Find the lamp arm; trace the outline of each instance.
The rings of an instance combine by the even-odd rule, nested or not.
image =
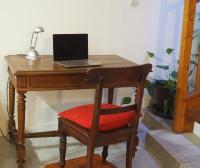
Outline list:
[[[32,46],[33,39],[34,35],[34,31],[32,34],[30,45],[30,49]]]
[[[36,46],[38,38],[38,31],[36,34],[35,45],[34,43],[34,48],[35,50]]]
[[[44,30],[43,28],[39,26],[40,27],[38,27],[33,31],[30,43],[30,48],[27,54],[26,59],[31,60],[36,60],[40,58],[39,55],[38,51],[35,50],[38,38],[38,34],[45,31]]]

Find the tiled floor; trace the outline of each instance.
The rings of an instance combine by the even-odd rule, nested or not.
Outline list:
[[[32,139],[27,141],[26,145],[27,147],[27,151],[26,164],[25,168],[43,168],[45,164],[58,161],[58,155],[59,157],[58,148],[58,138],[38,138],[36,139]],[[146,128],[142,125],[140,125],[139,131],[140,143],[138,147],[138,150],[134,159],[133,163],[133,167],[136,168],[160,168],[159,166],[154,160],[145,150],[143,147],[144,145],[144,141],[146,133]],[[16,163],[15,148],[13,145],[8,144],[5,140],[1,138],[0,141],[0,168],[13,168],[17,167]],[[110,161],[119,168],[125,168],[125,144],[118,144],[110,147],[108,160]],[[66,159],[83,155],[85,155],[86,150],[85,146],[82,145],[76,141],[72,138],[68,138],[68,142],[67,157]],[[96,149],[96,153],[101,153],[101,148]]]

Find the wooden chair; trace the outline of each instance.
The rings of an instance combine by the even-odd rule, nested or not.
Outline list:
[[[84,83],[89,84],[96,85],[96,88],[94,105],[88,105],[76,107],[65,111],[60,113],[59,123],[60,145],[60,162],[61,168],[65,168],[66,140],[66,136],[71,136],[75,138],[79,141],[87,146],[87,168],[93,168],[93,163],[94,151],[95,147],[103,146],[102,161],[105,162],[108,155],[108,146],[112,144],[123,142],[127,142],[126,163],[126,168],[132,168],[132,157],[134,157],[137,144],[137,132],[139,120],[144,88],[146,78],[152,67],[151,64],[146,64],[140,66],[117,68],[98,68],[89,70],[86,74],[86,79]],[[102,94],[103,88],[111,88],[111,92],[115,87],[136,87],[135,104],[123,107],[111,104],[101,104],[102,98]],[[111,101],[111,95],[109,95]]]

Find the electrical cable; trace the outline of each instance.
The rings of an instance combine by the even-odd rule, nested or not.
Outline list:
[[[4,139],[10,143],[11,144],[15,144],[7,138],[4,134],[1,128],[0,127],[0,131]]]
[[[7,82],[6,94],[7,98],[7,104],[6,105],[7,109],[6,107],[7,113],[9,116],[9,111],[8,102],[9,98],[8,94],[9,96],[8,92],[8,88],[9,82]],[[14,141],[13,143],[10,139],[9,141],[9,138],[6,137],[3,132],[1,127],[0,126],[0,131],[4,139],[10,143],[10,144],[14,144]]]

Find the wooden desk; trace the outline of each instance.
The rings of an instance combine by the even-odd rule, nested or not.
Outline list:
[[[8,65],[9,81],[9,135],[11,140],[16,143],[17,157],[18,168],[23,168],[23,164],[25,163],[25,138],[57,136],[57,131],[34,133],[25,134],[25,106],[26,98],[25,94],[29,91],[59,90],[80,89],[94,88],[94,86],[88,85],[82,85],[85,78],[86,71],[90,68],[95,68],[93,67],[71,68],[66,68],[54,63],[52,56],[41,56],[41,60],[32,61],[26,60],[24,55],[10,55],[5,57]],[[129,61],[118,56],[114,55],[94,55],[89,58],[93,60],[98,60],[102,63],[102,67],[113,67],[132,66],[137,65]],[[15,89],[17,93],[17,104],[18,126],[16,130],[14,114],[15,93]],[[109,88],[111,97],[112,97],[113,88]]]

